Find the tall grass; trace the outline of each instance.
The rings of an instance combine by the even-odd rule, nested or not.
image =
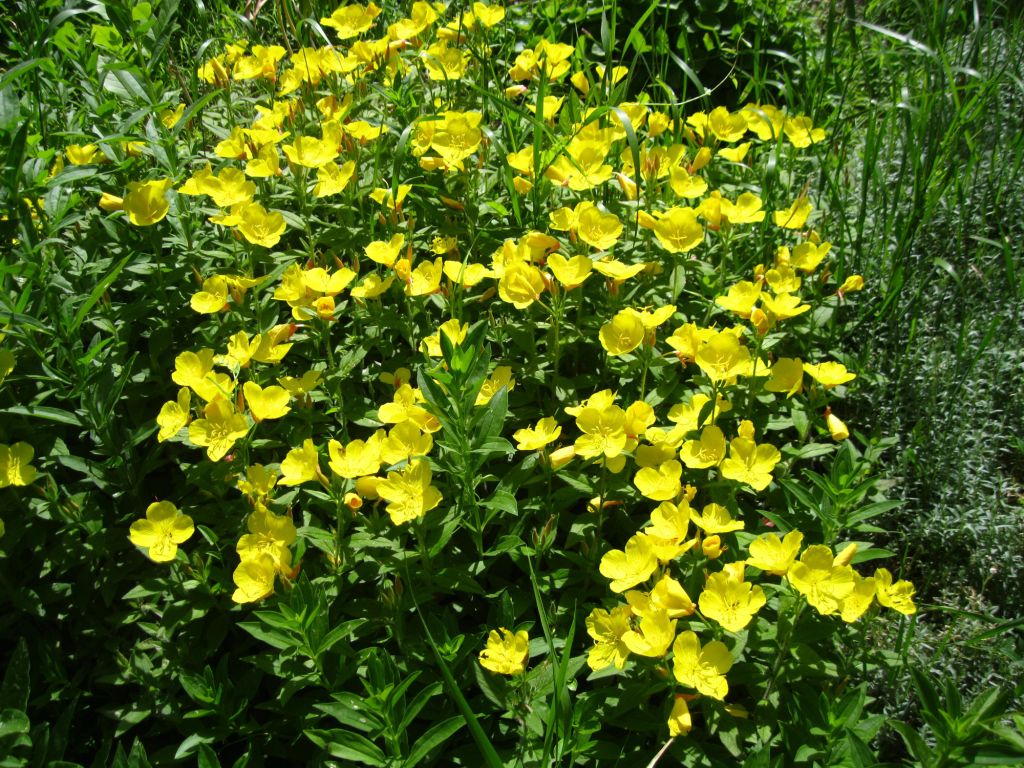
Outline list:
[[[1010,5],[995,2],[871,4],[861,12],[852,2],[829,6],[823,55],[801,80],[785,84],[787,101],[805,94],[830,94],[817,106],[817,113],[830,111],[835,160],[824,164],[816,184],[827,194],[826,235],[841,248],[841,270],[864,274],[875,299],[853,324],[844,347],[857,349],[867,386],[861,388],[857,426],[866,434],[895,434],[901,437],[890,467],[891,492],[907,502],[887,523],[906,542],[904,571],[916,581],[924,601],[947,612],[933,613],[917,627],[915,653],[936,671],[957,677],[967,690],[1016,677],[1020,668],[1020,641],[1002,632],[991,633],[984,644],[971,641],[983,630],[1024,615],[1024,518],[1021,505],[1021,433],[1024,428],[1024,336],[1022,263],[1017,243],[1021,238],[1024,190],[1019,181],[1024,154],[1024,38],[1020,16]]]

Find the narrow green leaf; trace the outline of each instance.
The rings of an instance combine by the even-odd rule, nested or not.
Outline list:
[[[80,427],[82,423],[79,417],[67,411],[51,407],[41,406],[24,406],[16,405],[0,411],[0,413],[5,413],[32,417]]]
[[[433,726],[417,740],[411,749],[409,755],[404,764],[405,768],[412,768],[417,765],[428,756],[431,751],[439,747],[466,724],[465,718],[454,716]]]
[[[331,756],[355,761],[362,764],[374,766],[383,766],[387,762],[383,751],[367,738],[354,732],[337,729],[330,730],[308,729],[303,732],[314,744],[328,752]]]

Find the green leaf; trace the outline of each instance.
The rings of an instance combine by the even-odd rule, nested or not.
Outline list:
[[[353,693],[347,692],[333,694],[334,701],[316,704],[315,707],[344,725],[366,732],[380,731],[384,729],[385,723],[378,713],[371,709],[370,703]]]
[[[27,712],[27,704],[30,690],[30,659],[25,638],[20,636],[6,668],[0,691],[0,709],[13,709]]]
[[[79,417],[65,410],[43,406],[24,406],[16,405],[8,408],[0,412],[10,414],[28,416],[80,427],[82,423]]]
[[[911,756],[916,759],[919,763],[926,764],[931,761],[932,753],[924,740],[914,728],[900,721],[890,720],[890,724],[901,736]]]
[[[412,768],[428,756],[430,752],[440,746],[465,725],[465,719],[459,716],[455,716],[434,725],[421,736],[411,748],[409,755],[404,764],[405,768]]]
[[[382,766],[386,764],[386,759],[382,750],[365,737],[353,732],[336,729],[329,730],[309,729],[304,731],[305,735],[315,744],[332,756],[358,762],[366,765],[377,766]]]
[[[216,754],[208,744],[203,743],[197,748],[198,768],[221,768],[221,764]]]
[[[452,674],[448,665],[442,657],[416,600],[414,592],[410,589],[410,594],[416,608],[416,614],[419,619],[436,662],[441,672],[449,696],[455,703],[467,725],[473,738],[488,768],[503,768],[503,762],[486,734]],[[406,582],[411,586],[413,582],[406,573]]]
[[[296,643],[294,639],[285,633],[277,630],[268,630],[263,624],[255,622],[239,622],[238,626],[256,638],[279,650],[287,650],[295,647]]]
[[[336,643],[355,632],[359,628],[368,622],[368,619],[359,618],[344,622],[331,630],[321,639],[315,651],[317,655],[325,653],[331,649]]]
[[[5,739],[13,735],[20,734],[28,734],[30,729],[30,722],[28,717],[23,711],[16,709],[5,709],[0,712],[0,739]]]
[[[87,298],[78,309],[69,330],[69,335],[74,334],[81,325],[88,313],[110,286],[117,278],[124,267],[132,256],[132,253],[124,257],[111,271],[105,278],[95,285]]]

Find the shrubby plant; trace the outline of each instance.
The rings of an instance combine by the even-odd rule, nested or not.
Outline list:
[[[147,641],[122,660],[121,676],[150,702],[119,713],[121,733],[151,715],[185,718],[153,733],[163,757],[242,765],[274,757],[371,765],[593,763],[670,754],[696,764],[874,764],[871,746],[884,721],[870,712],[869,676],[896,663],[897,649],[873,646],[879,613],[899,622],[915,614],[914,588],[875,540],[875,518],[893,508],[878,487],[878,451],[843,414],[842,398],[859,373],[834,339],[865,279],[845,272],[828,237],[838,226],[811,182],[829,149],[827,131],[785,104],[749,103],[702,109],[659,91],[626,97],[632,73],[612,56],[537,28],[528,6],[412,4],[398,8],[351,4],[300,20],[277,8],[279,22],[205,47],[186,102],[162,93],[142,132],[33,149],[54,189],[74,190],[76,214],[97,232],[132,247],[76,318],[79,324],[141,252],[151,251],[138,280],[175,313],[142,385],[160,394],[132,446],[158,455],[172,478],[122,528],[142,578],[124,597]],[[31,434],[0,447],[0,484],[57,490],[33,465]],[[236,643],[245,657],[161,651],[198,625],[199,643]],[[17,377],[18,359],[7,351],[0,370]],[[144,37],[152,10],[131,19]],[[113,52],[114,32],[94,33]]]

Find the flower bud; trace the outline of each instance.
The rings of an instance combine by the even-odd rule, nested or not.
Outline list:
[[[575,456],[575,446],[569,445],[551,452],[547,457],[552,470],[557,470],[569,463]]]
[[[833,563],[834,566],[845,566],[850,564],[858,549],[856,543],[851,543],[845,547],[842,551],[835,556]]]
[[[839,442],[848,438],[850,434],[848,429],[844,422],[830,412],[826,416],[826,420],[829,431],[833,440]]]
[[[724,550],[721,543],[721,538],[717,535],[712,535],[703,539],[701,546],[703,554],[710,559],[715,559],[719,557]]]

